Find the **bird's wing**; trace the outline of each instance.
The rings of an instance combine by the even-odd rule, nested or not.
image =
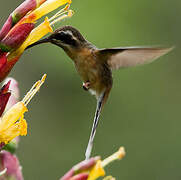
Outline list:
[[[155,60],[161,56],[167,53],[173,49],[174,48],[159,48],[141,47],[119,47],[121,48],[102,49],[99,50],[99,54],[102,56],[103,55],[107,61],[108,64],[112,70],[113,70],[125,67],[130,67],[144,64],[149,63]]]

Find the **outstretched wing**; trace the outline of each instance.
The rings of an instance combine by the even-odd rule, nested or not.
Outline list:
[[[174,48],[159,48],[141,47],[123,47],[119,48],[103,49],[100,49],[99,53],[105,57],[107,61],[108,64],[112,70],[117,69],[124,67],[130,67],[144,64],[149,63],[155,60],[161,56],[167,53],[173,49]]]

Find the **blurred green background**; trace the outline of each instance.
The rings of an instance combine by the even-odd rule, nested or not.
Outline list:
[[[109,1],[101,0],[73,0],[72,8],[76,14],[70,19],[58,24],[55,28],[67,24],[77,27],[88,40],[100,47],[109,47],[143,45],[175,45],[176,49],[172,52],[151,64],[139,67],[120,70],[113,73],[114,77],[114,85],[108,102],[103,111],[96,136],[93,155],[100,155],[104,158],[114,152],[121,146],[125,146],[127,153],[126,157],[122,161],[114,163],[106,168],[107,175],[111,174],[119,180],[131,180],[135,179],[144,180],[168,180],[172,179],[177,180],[181,180],[181,175],[180,171],[181,167],[181,105],[181,39],[180,35],[181,31],[181,0],[151,0],[147,1],[143,0],[113,0]],[[29,106],[29,111],[25,117],[28,122],[28,136],[21,138],[21,142],[18,151],[18,155],[22,164],[25,180],[58,180],[71,166],[84,159],[84,154],[90,132],[96,105],[95,98],[81,89],[82,83],[74,68],[72,62],[65,54],[62,50],[57,47],[47,44],[32,49],[25,52],[21,59],[16,65],[10,75],[18,80],[22,97],[35,81],[39,79],[44,73],[48,74],[47,80],[40,92],[32,101]],[[2,25],[10,12],[22,2],[22,0],[7,0],[0,4],[0,22]]]

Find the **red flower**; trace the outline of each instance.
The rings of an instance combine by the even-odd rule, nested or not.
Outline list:
[[[61,20],[72,16],[72,11],[68,10],[72,0],[27,0],[19,6],[9,17],[4,25],[0,31],[0,82],[6,77],[20,57],[28,45],[32,44],[40,39],[48,33],[52,31],[51,25]],[[67,4],[67,6],[61,10],[49,20],[46,17],[45,21],[35,28],[35,24],[38,19],[61,6]]]
[[[29,34],[34,28],[34,24],[32,23],[23,23],[25,24],[21,24],[16,27],[17,28],[12,28],[9,33],[5,36],[0,43],[0,47],[3,52],[7,52],[12,51],[12,50],[20,47],[21,45],[26,39]]]
[[[47,0],[27,0],[25,1],[18,7],[13,11],[9,17],[0,31],[0,40],[1,40],[7,35],[10,30],[21,18],[25,16],[28,12],[33,10],[40,6],[40,5],[46,1]]]
[[[22,172],[21,171],[21,167],[18,160],[16,156],[11,154],[10,152],[5,151],[1,151],[0,156],[1,163],[2,169],[3,171],[3,169],[7,169],[6,173],[2,176],[1,175],[0,180],[3,179],[8,179],[6,178],[12,179],[10,178],[17,180],[23,180]]]

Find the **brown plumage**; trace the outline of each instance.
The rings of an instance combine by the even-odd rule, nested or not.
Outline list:
[[[90,157],[97,126],[101,110],[107,99],[111,90],[113,81],[112,76],[112,70],[119,69],[123,67],[129,67],[149,63],[163,55],[169,52],[173,48],[162,48],[140,47],[125,47],[105,49],[99,49],[86,40],[81,34],[78,30],[70,26],[64,26],[57,30],[48,37],[33,44],[28,47],[29,48],[39,44],[49,42],[58,46],[62,48],[73,61],[78,72],[83,81],[83,87],[85,90],[89,90],[92,94],[96,96],[97,102],[97,106],[95,116],[91,133],[88,145],[86,152],[86,159]]]

